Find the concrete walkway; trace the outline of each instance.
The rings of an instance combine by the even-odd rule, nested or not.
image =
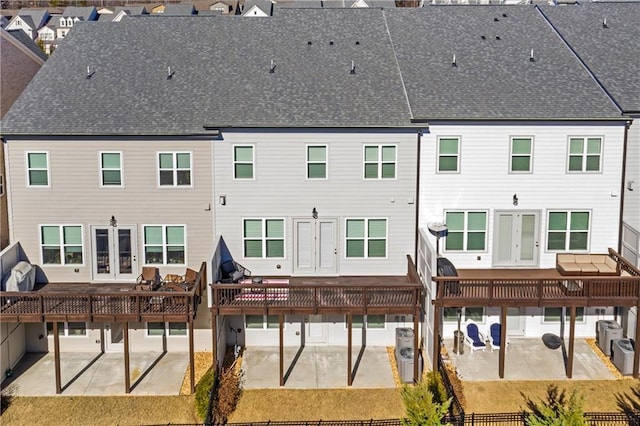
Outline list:
[[[68,353],[62,352],[61,357],[62,396],[92,396],[125,395],[124,355],[116,353]],[[130,353],[131,395],[179,395],[188,364],[188,353]],[[55,395],[55,370],[53,353],[27,353],[13,371],[13,376],[2,383],[2,388],[17,396],[46,396]]]
[[[453,340],[445,340],[445,345],[450,360],[456,368],[459,376],[464,381],[526,380],[567,380],[564,357],[562,348],[554,349],[547,348],[540,338],[510,338],[509,343],[505,356],[505,368],[504,379],[499,379],[499,351],[488,348],[484,351],[479,350],[473,351],[465,345],[463,354],[458,355],[453,352]],[[617,377],[587,343],[584,339],[576,338],[575,343],[572,380],[613,380]]]
[[[348,369],[347,364],[347,348],[335,346],[306,346],[301,349],[297,347],[285,347],[284,367],[285,375],[285,389],[334,388],[347,388]],[[360,348],[354,348],[352,354],[352,361],[355,372],[352,388],[394,388],[395,384],[390,360],[385,347],[366,347],[359,360]],[[279,385],[279,347],[249,347],[244,351],[242,368],[245,372],[244,389],[282,388]]]

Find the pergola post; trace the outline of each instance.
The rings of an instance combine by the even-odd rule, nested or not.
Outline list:
[[[633,377],[637,379],[639,377],[640,361],[640,350],[636,349],[634,352],[634,360],[633,373]],[[640,335],[640,304],[636,308],[636,315],[635,336],[636,348],[638,348],[638,339]]]
[[[281,312],[279,315],[279,382],[280,386],[284,386],[284,327],[284,316]]]
[[[353,377],[352,376],[352,322],[353,324],[352,318],[352,314],[348,312],[347,317],[348,341],[347,348],[348,346],[347,361],[347,385],[352,386]],[[363,323],[362,331],[364,334],[364,328],[365,324]]]
[[[56,394],[61,394],[62,390],[61,381],[60,353],[59,332],[58,321],[53,321],[54,349],[54,356],[55,374],[56,390]]]
[[[414,350],[413,377],[413,382],[417,384],[420,379],[419,374],[419,364],[421,351],[419,347],[419,332],[418,332],[420,316],[419,315],[419,308],[416,308],[413,313],[414,325],[414,344],[413,342]]]
[[[433,324],[433,348],[432,371],[438,371],[439,365],[440,343],[439,328],[440,330],[440,320],[442,312],[442,307],[438,304],[435,305]]]
[[[500,330],[500,337],[499,360],[499,376],[502,380],[504,378],[505,362],[506,347],[507,315],[508,309],[505,305],[501,307]]]
[[[124,323],[124,364],[125,386],[125,391],[128,395],[131,391],[130,376],[129,340],[129,332],[128,323],[126,320]]]
[[[195,368],[194,361],[194,330],[193,321],[188,321],[189,345],[189,351],[190,369],[189,373],[190,377],[190,393],[193,394],[195,393]]]
[[[570,310],[570,318],[569,341],[569,347],[567,363],[567,377],[572,378],[573,363],[574,353],[575,327],[576,313],[576,307],[571,305]]]

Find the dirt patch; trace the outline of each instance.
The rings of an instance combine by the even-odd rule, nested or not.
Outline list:
[[[212,365],[213,361],[213,356],[212,352],[194,352],[195,378],[196,385],[199,381]],[[190,395],[190,362],[187,366],[180,391],[180,395]]]

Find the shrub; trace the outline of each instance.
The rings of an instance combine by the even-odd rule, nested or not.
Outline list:
[[[446,389],[443,383],[442,378],[439,372],[431,370],[427,374],[427,384],[429,390],[433,396],[433,401],[440,404],[444,403],[448,400],[447,395]]]
[[[226,423],[228,417],[235,409],[242,391],[242,382],[243,372],[237,367],[235,362],[229,367],[222,370],[219,376],[218,381],[216,400],[214,412],[214,423]]]
[[[195,400],[197,413],[200,419],[204,421],[207,415],[207,411],[209,406],[211,393],[213,390],[215,378],[214,370],[211,366],[196,385]]]
[[[533,412],[526,417],[526,426],[585,426],[589,425],[583,411],[584,397],[574,389],[567,400],[564,389],[561,393],[556,385],[550,385],[547,389],[546,401],[541,401],[540,405],[525,396],[527,407]]]
[[[429,388],[429,382],[421,381],[414,385],[404,385],[401,390],[401,394],[405,408],[406,413],[406,417],[401,420],[402,426],[432,426],[449,425],[449,423],[444,423],[443,419],[447,413],[451,401],[449,399],[443,403],[437,402]]]

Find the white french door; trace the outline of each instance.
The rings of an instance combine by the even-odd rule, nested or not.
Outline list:
[[[107,226],[91,226],[92,245],[93,280],[128,280],[135,279],[139,274],[137,263],[137,238],[135,226],[126,226],[118,225],[117,227]]]
[[[540,211],[496,211],[495,215],[493,259],[493,266],[502,267],[533,267],[538,266],[539,260],[539,241]]]
[[[294,274],[303,275],[337,275],[337,218],[324,218],[322,219],[294,219],[294,263],[293,270]]]

